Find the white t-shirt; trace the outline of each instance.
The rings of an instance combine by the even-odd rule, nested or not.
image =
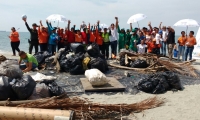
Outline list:
[[[161,39],[161,37],[157,32],[155,37],[156,41],[156,44],[159,44]]]
[[[138,44],[137,47],[138,53],[143,54],[145,53],[145,48],[148,46],[144,44],[142,45],[143,44]]]
[[[118,38],[117,29],[115,27],[112,31],[112,28],[111,31],[110,42],[116,41]]]
[[[166,40],[167,36],[167,32],[166,31],[162,31],[162,39],[163,41]]]

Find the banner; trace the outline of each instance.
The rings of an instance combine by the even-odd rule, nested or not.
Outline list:
[[[200,26],[196,35],[196,39],[197,43],[194,47],[193,54],[192,53],[192,58],[196,59],[200,59]]]

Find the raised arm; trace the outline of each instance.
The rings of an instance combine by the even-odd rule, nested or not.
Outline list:
[[[43,26],[42,21],[41,19],[40,22],[40,26]]]
[[[119,24],[117,29],[118,31],[118,33],[121,33]]]
[[[159,30],[161,30],[161,28],[162,22],[160,22],[159,26]]]
[[[68,19],[68,23],[67,27],[68,31],[72,31],[70,29],[70,25],[71,21],[69,20]]]
[[[52,26],[48,23],[48,20],[46,20],[46,23],[48,28],[48,32],[50,35],[52,30],[53,30]]]
[[[26,18],[23,18],[23,22],[24,21],[27,28],[30,33],[31,31],[31,29],[28,24]]]
[[[115,17],[116,21],[116,29],[118,29],[118,17]]]
[[[90,33],[91,32],[90,29],[90,22],[88,25],[88,32]]]
[[[149,22],[148,25],[151,31],[153,31],[153,29],[151,25],[151,22]]]
[[[130,23],[130,32],[132,32],[132,23]]]

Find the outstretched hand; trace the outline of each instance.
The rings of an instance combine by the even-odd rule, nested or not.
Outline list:
[[[151,22],[149,22],[148,25],[149,27],[151,24]]]
[[[23,21],[26,22],[27,18],[22,18]]]

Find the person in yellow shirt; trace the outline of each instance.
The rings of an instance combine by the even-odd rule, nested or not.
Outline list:
[[[189,53],[189,60],[192,60],[192,54],[194,47],[195,44],[196,46],[196,38],[194,36],[194,31],[190,31],[189,36],[189,38],[188,36],[185,44],[186,46],[185,57],[185,61],[187,61],[187,57]]]
[[[20,44],[19,35],[15,28],[13,26],[11,29],[12,32],[11,32],[9,37],[11,42],[11,47],[13,52],[13,56],[16,56],[15,50],[18,50],[16,51],[20,52],[19,46]]]
[[[178,39],[178,45],[179,43],[178,50],[178,59],[180,62],[180,56],[182,56],[182,61],[186,60],[184,59],[185,55],[184,57],[185,49],[185,45],[187,38],[185,35],[185,31],[183,31],[182,30],[181,35]]]

